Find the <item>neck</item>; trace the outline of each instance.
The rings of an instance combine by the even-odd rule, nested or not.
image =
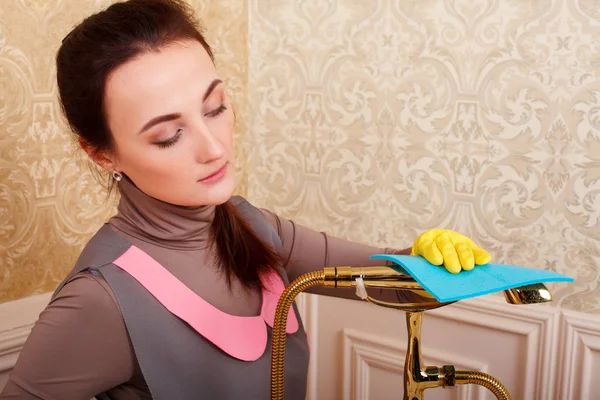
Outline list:
[[[111,218],[109,223],[115,228],[125,234],[161,247],[183,250],[196,250],[206,248],[209,244],[210,227],[214,218],[215,206],[184,207],[164,202],[148,195],[143,192],[130,180],[125,175],[118,185],[120,196],[117,215]]]

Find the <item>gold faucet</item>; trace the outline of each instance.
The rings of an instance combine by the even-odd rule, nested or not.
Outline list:
[[[293,281],[282,294],[277,306],[273,330],[271,362],[271,400],[284,400],[284,366],[287,316],[292,303],[299,293],[313,286],[320,285],[328,287],[355,287],[359,284],[369,287],[409,291],[420,296],[424,301],[409,303],[392,303],[378,300],[366,295],[363,299],[377,305],[405,311],[408,334],[408,342],[404,372],[404,393],[403,400],[423,400],[425,389],[437,387],[451,387],[461,384],[477,384],[488,388],[499,400],[511,400],[510,395],[505,387],[493,376],[479,371],[456,371],[453,365],[440,366],[424,366],[421,353],[421,333],[423,313],[427,310],[441,307],[452,303],[441,303],[432,298],[422,286],[411,277],[391,267],[382,266],[378,267],[332,267],[302,275]],[[550,293],[543,284],[534,284],[504,291],[506,301],[511,304],[531,304],[548,302],[552,300]]]

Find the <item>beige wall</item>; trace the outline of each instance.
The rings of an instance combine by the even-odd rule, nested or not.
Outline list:
[[[2,0],[0,8],[0,302],[17,299],[37,293],[51,291],[72,266],[82,246],[112,212],[114,202],[105,203],[106,193],[93,179],[80,153],[73,149],[71,137],[62,120],[58,104],[55,77],[54,57],[62,39],[72,26],[94,11],[106,6],[113,1],[99,0]],[[236,0],[190,0],[205,22],[209,42],[214,46],[218,65],[236,105],[237,133],[246,132],[247,120],[245,101],[247,78],[247,11],[245,2]],[[241,174],[239,192],[245,193],[245,174]],[[244,157],[240,155],[238,165],[243,166]]]
[[[257,204],[264,205],[309,226],[358,241],[389,246],[406,246],[424,229],[443,226],[466,232],[489,249],[496,261],[556,270],[577,278],[574,285],[554,285],[556,299],[567,308],[599,313],[597,276],[600,263],[600,141],[598,64],[600,19],[592,0],[568,0],[422,1],[364,0],[304,1],[220,0],[194,2],[207,27],[210,41],[216,48],[219,66],[237,103],[238,131],[251,133],[238,142],[238,163],[243,174],[239,191]],[[53,57],[62,37],[75,22],[109,1],[75,0],[31,1],[7,0],[0,10],[0,302],[51,290],[71,266],[81,246],[111,211],[101,205],[105,194],[74,160],[56,102]]]
[[[249,74],[251,106],[251,144],[249,197],[305,224],[359,241],[389,246],[408,246],[418,233],[433,227],[453,228],[465,232],[491,251],[494,261],[560,271],[577,279],[573,285],[554,285],[555,297],[564,307],[595,313],[600,312],[598,273],[600,262],[600,18],[595,0],[398,1],[394,0],[272,1],[251,0],[249,8]]]

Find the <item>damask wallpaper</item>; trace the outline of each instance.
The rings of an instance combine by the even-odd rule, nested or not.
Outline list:
[[[29,295],[53,290],[73,265],[84,243],[114,211],[115,199],[106,199],[106,192],[94,179],[82,152],[78,151],[62,118],[57,100],[54,59],[62,39],[74,25],[95,11],[106,7],[114,1],[100,0],[1,0],[0,5],[0,302],[17,299]],[[236,0],[189,0],[204,22],[209,43],[214,47],[218,67],[236,107],[237,136],[247,130],[246,98],[247,88],[247,10],[245,2]],[[239,168],[241,177],[238,192],[245,193],[246,168]],[[245,158],[240,154],[238,164],[243,167]]]
[[[471,236],[492,253],[494,261],[558,271],[576,278],[573,285],[552,285],[556,303],[568,308],[595,313],[600,312],[600,289],[598,281],[600,262],[600,12],[596,0],[405,0],[336,0],[274,1],[253,0],[249,2],[249,59],[250,120],[246,146],[252,150],[248,160],[251,177],[247,195],[256,202],[308,226],[357,241],[385,246],[407,247],[424,230],[435,227],[453,228]]]
[[[593,313],[600,312],[598,277],[600,261],[600,19],[595,0],[403,0],[301,0],[193,0],[217,54],[217,62],[237,106],[239,193],[298,222],[352,240],[384,246],[407,247],[420,232],[433,227],[445,227],[465,232],[490,251],[496,261],[559,271],[577,279],[572,285],[552,285],[557,305]],[[0,302],[52,290],[72,264],[85,241],[111,213],[114,202],[105,202],[105,192],[92,178],[80,152],[75,151],[56,104],[53,58],[62,38],[78,20],[111,2],[106,0],[4,0],[0,9]]]

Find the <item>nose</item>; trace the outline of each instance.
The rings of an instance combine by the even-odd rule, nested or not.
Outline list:
[[[221,159],[225,154],[225,150],[224,146],[219,139],[218,132],[212,132],[204,122],[200,122],[198,125],[197,134],[197,139],[196,158],[199,163],[208,163]]]

